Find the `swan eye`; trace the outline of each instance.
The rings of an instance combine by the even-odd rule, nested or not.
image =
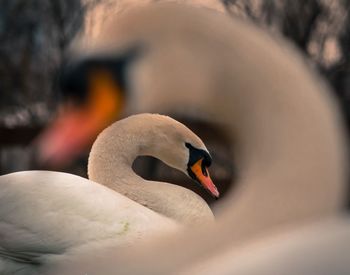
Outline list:
[[[74,63],[68,63],[62,66],[61,70],[58,77],[58,88],[62,95],[64,100],[71,99],[78,104],[86,104],[89,99],[93,91],[91,88],[91,82],[99,76],[102,72],[110,74],[113,80],[118,87],[118,91],[124,93],[127,87],[127,83],[125,73],[125,65],[121,61],[120,62],[106,59],[89,59]]]
[[[185,145],[189,150],[189,155],[188,166],[192,166],[193,165],[201,159],[202,159],[202,166],[205,167],[210,167],[212,162],[211,155],[210,157],[209,153],[204,150],[196,148],[189,143],[185,143]]]
[[[87,93],[88,89],[87,85],[88,81],[87,79],[88,73],[88,67],[86,62],[68,63],[64,62],[60,69],[58,73],[57,83],[54,83],[57,85],[56,89],[59,90],[63,100],[73,100],[74,103],[79,104],[87,100]]]
[[[205,167],[204,161],[202,158],[201,167],[202,173],[206,178],[208,175],[208,173],[206,168],[208,167],[206,165]]]
[[[79,104],[84,104],[88,99],[90,92],[90,87],[91,78],[93,78],[96,71],[99,72],[103,71],[111,74],[119,90],[123,93],[128,90],[128,79],[127,75],[129,66],[143,54],[145,46],[138,43],[123,51],[118,54],[100,56],[88,57],[79,60],[67,61],[65,60],[58,72],[57,77],[56,87],[61,93],[64,99],[67,98],[72,99]]]

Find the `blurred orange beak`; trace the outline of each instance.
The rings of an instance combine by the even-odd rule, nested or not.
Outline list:
[[[220,195],[216,187],[212,181],[209,175],[209,173],[207,167],[204,167],[202,164],[203,159],[200,159],[194,164],[190,168],[196,177],[197,181],[206,189],[216,198],[218,198]]]
[[[90,80],[89,86],[88,97],[83,106],[63,106],[61,113],[55,121],[41,135],[37,141],[39,153],[39,162],[54,166],[61,166],[69,163],[90,146],[100,132],[117,118],[123,106],[122,95],[111,74],[105,71],[98,71],[93,74]]]

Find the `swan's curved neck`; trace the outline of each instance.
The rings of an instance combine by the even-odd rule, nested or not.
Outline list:
[[[111,187],[118,188],[118,192],[130,194],[124,190],[126,184],[129,190],[135,186],[140,190],[144,187],[141,183],[146,183],[153,184],[144,180],[133,171],[132,164],[138,156],[149,155],[159,158],[157,154],[157,144],[153,141],[156,136],[151,127],[141,127],[145,125],[136,124],[134,120],[133,123],[130,119],[117,122],[106,129],[99,135],[92,148],[89,156],[88,171],[89,179]]]
[[[194,92],[181,94],[177,91],[167,91],[174,96],[157,101],[147,102],[142,111],[164,112],[168,107],[192,105],[208,113],[210,117],[225,126],[232,138],[238,175],[237,189],[229,194],[222,203],[216,226],[210,230],[202,228],[177,237],[153,247],[156,252],[149,255],[141,267],[157,265],[152,260],[160,257],[166,250],[171,261],[162,263],[159,274],[196,261],[202,263],[220,249],[224,250],[229,245],[233,246],[257,234],[287,223],[291,224],[333,213],[341,207],[346,179],[346,165],[345,149],[341,126],[335,104],[325,91],[320,79],[309,75],[298,61],[294,64],[295,59],[287,60],[281,59],[280,66],[270,67],[268,71],[261,64],[270,64],[274,55],[270,54],[268,59],[261,62],[250,54],[248,58],[261,66],[252,65],[232,71],[239,75],[231,74],[232,83],[228,83],[224,90],[209,92],[203,96]],[[279,79],[275,77],[281,68],[285,71],[285,78]],[[254,81],[250,81],[251,73],[250,68],[255,68]],[[220,84],[204,82],[207,87],[216,87]],[[211,74],[206,80],[215,81]],[[160,98],[153,94],[150,98]]]
[[[162,159],[161,154],[164,149],[159,141],[159,132],[151,127],[143,127],[146,125],[137,125],[122,120],[105,129],[98,137],[91,150],[89,158],[88,171],[89,179],[105,185],[123,195],[152,210],[182,223],[190,223],[201,222],[212,219],[212,214],[210,209],[206,203],[197,195],[191,191],[185,188],[163,182],[149,181],[144,179],[136,174],[132,168],[132,164],[138,156],[147,155]]]
[[[231,41],[224,41],[232,44],[225,54],[215,56],[215,64],[220,64],[218,72],[209,65],[198,67],[198,60],[211,60],[211,48],[206,49],[207,57],[200,59],[201,52],[197,55],[193,54],[193,59],[186,55],[181,60],[178,56],[176,62],[183,65],[194,74],[191,78],[184,77],[182,73],[177,71],[165,74],[157,80],[157,87],[150,85],[142,74],[152,74],[155,64],[143,64],[133,74],[139,81],[139,88],[134,90],[135,109],[142,111],[162,112],[176,110],[177,106],[195,107],[207,114],[209,118],[225,126],[232,138],[237,168],[237,179],[235,192],[229,194],[223,202],[225,206],[217,218],[221,225],[216,233],[221,236],[212,241],[213,247],[233,239],[241,240],[266,228],[281,224],[287,221],[291,223],[305,219],[314,218],[337,211],[343,202],[344,184],[346,177],[346,162],[344,141],[339,117],[335,104],[328,94],[321,80],[307,71],[301,59],[290,51],[287,46],[281,51],[270,38],[250,29],[251,34]],[[244,26],[237,22],[232,27],[232,33],[241,34]],[[198,73],[202,82],[198,81],[198,86],[190,86]],[[203,47],[215,42],[210,33],[207,44],[202,42]],[[206,240],[210,238],[204,231],[201,240]],[[211,68],[206,75],[202,68]],[[186,241],[193,243],[193,234]],[[196,243],[196,253],[202,244]],[[181,254],[182,247],[178,246],[177,253]],[[157,60],[164,61],[160,53]],[[165,62],[159,67],[168,67]],[[252,44],[255,50],[248,50]],[[202,250],[210,250],[206,241],[207,248]],[[185,81],[191,79],[190,83]]]

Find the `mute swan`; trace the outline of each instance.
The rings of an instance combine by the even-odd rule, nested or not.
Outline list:
[[[284,226],[293,226],[338,213],[344,204],[347,159],[342,123],[335,103],[322,79],[310,71],[300,56],[286,42],[270,37],[249,23],[204,9],[196,9],[186,5],[166,4],[155,4],[125,13],[109,26],[102,29],[101,34],[96,40],[76,44],[77,64],[84,65],[87,60],[100,61],[98,69],[113,76],[114,86],[109,84],[109,91],[118,91],[123,83],[127,108],[129,112],[150,110],[159,112],[175,110],[179,106],[204,112],[211,119],[224,125],[229,133],[235,146],[235,157],[238,173],[237,189],[223,202],[217,224],[210,227],[188,231],[182,235],[152,244],[152,254],[149,246],[122,253],[115,251],[109,260],[112,267],[84,262],[78,270],[110,270],[116,265],[122,268],[119,273],[144,274],[164,274],[178,271],[195,262],[203,262],[210,257],[229,248],[233,248],[258,235],[270,233]],[[140,52],[128,63],[130,48],[141,47]],[[98,77],[92,73],[85,78]],[[74,71],[76,64],[69,67]],[[73,73],[72,80],[78,75]]]
[[[0,274],[27,274],[39,272],[40,268],[70,256],[108,246],[127,246],[163,232],[174,232],[183,225],[204,224],[213,220],[213,215],[207,204],[195,193],[179,186],[143,180],[132,171],[131,164],[138,155],[151,155],[159,158],[169,165],[184,172],[199,182],[215,196],[218,196],[218,192],[210,179],[207,169],[211,161],[210,155],[202,141],[184,125],[166,116],[147,114],[140,114],[118,121],[101,133],[95,142],[90,154],[88,170],[92,181],[70,174],[46,171],[26,171],[0,176],[0,201],[1,205],[0,216]],[[105,187],[99,183],[106,184],[109,188]]]

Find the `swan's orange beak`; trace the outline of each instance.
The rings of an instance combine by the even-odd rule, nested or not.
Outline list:
[[[98,134],[107,126],[117,118],[123,106],[123,96],[111,74],[106,71],[99,71],[92,74],[89,84],[89,92],[86,102],[80,106],[63,106],[61,112],[56,120],[44,132],[37,141],[40,162],[54,166],[61,166],[70,162],[82,152],[89,147]]]
[[[211,179],[209,175],[208,168],[203,165],[202,164],[203,158],[199,160],[190,167],[191,170],[195,176],[198,182],[206,189],[216,198],[218,198],[220,195],[216,187]]]

